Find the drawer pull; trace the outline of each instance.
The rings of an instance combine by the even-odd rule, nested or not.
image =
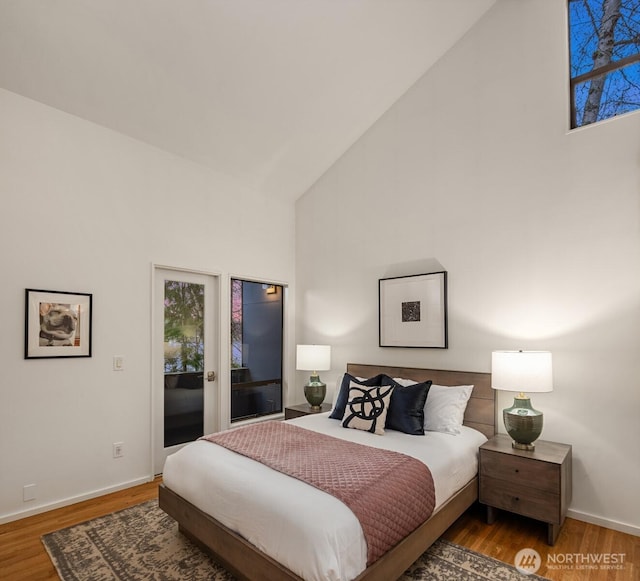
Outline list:
[[[519,473],[519,469],[515,469],[515,473]]]
[[[515,497],[515,501],[519,501],[521,499],[519,497]]]

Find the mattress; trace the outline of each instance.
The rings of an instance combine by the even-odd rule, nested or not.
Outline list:
[[[209,442],[200,440],[189,444],[166,459],[162,480],[167,487],[245,538],[255,546],[304,579],[340,581],[353,579],[366,568],[367,548],[359,521],[344,504],[330,495],[303,482],[280,473],[252,460]],[[434,479],[436,498],[435,513],[442,504],[476,475],[478,447],[486,441],[485,435],[465,426],[458,435],[429,432],[424,436],[411,436],[388,429],[383,436],[341,427],[341,422],[329,419],[327,413],[311,415],[288,421],[301,427],[351,441],[403,453],[416,458],[429,466]]]

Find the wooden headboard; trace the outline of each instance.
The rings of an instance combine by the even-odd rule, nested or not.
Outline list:
[[[495,433],[495,390],[491,388],[491,373],[486,373],[439,370],[347,363],[347,372],[355,376],[367,378],[383,373],[393,378],[402,378],[417,381],[423,381],[430,380],[435,384],[447,386],[466,385],[475,385],[467,406],[464,418],[464,424],[481,432],[490,439]]]

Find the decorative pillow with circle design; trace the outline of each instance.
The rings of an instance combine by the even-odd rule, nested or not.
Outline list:
[[[342,420],[344,416],[346,407],[349,397],[349,389],[352,382],[357,383],[355,384],[369,387],[382,385],[382,381],[385,376],[383,374],[379,374],[374,377],[367,379],[356,377],[346,372],[338,382],[338,391],[332,412],[329,417],[332,419]]]
[[[343,427],[358,429],[380,435],[384,434],[385,423],[391,397],[394,387],[390,385],[367,387],[351,381],[349,391],[349,395],[344,414]]]

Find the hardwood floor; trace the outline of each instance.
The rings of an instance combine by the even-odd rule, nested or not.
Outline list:
[[[157,497],[161,479],[157,479],[152,482],[90,500],[9,523],[0,525],[0,581],[23,581],[60,580],[41,541],[41,535],[92,519]]]
[[[537,574],[553,581],[630,581],[640,579],[640,538],[595,525],[567,518],[553,547],[546,544],[547,530],[545,523],[500,511],[494,524],[488,526],[484,519],[484,507],[476,504],[451,526],[443,536],[453,542],[512,565],[517,552],[525,548],[535,549],[540,555],[542,564]],[[623,555],[620,569],[605,569],[599,565],[587,564],[587,559],[602,559],[613,553]]]
[[[475,505],[445,533],[444,538],[512,565],[515,554],[522,548],[533,548],[541,555],[542,565],[537,573],[554,581],[632,581],[640,578],[640,538],[568,518],[554,547],[546,546],[546,526],[542,523],[501,512],[493,525],[486,525],[482,508]],[[153,482],[0,526],[0,578],[4,581],[34,581],[59,579],[40,539],[43,534],[66,527],[155,498],[161,480],[157,479]],[[546,560],[550,554],[557,562],[573,559],[587,559],[586,555],[596,555],[606,553],[625,554],[620,570],[589,569],[585,563],[580,565],[563,563],[564,568],[552,569],[553,561],[549,567]]]

